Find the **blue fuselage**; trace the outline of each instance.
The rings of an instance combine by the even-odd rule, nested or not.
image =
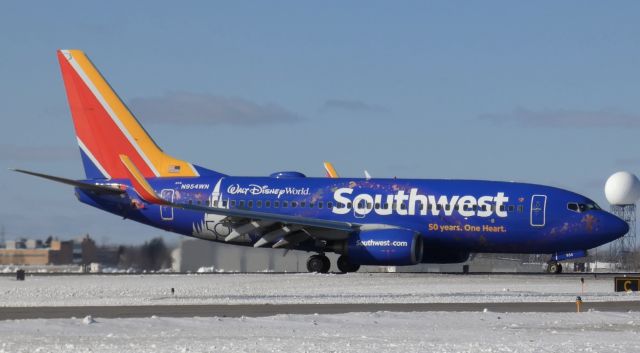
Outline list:
[[[373,227],[388,226],[413,230],[422,237],[425,249],[437,249],[443,251],[522,253],[551,253],[589,249],[611,241],[625,234],[628,228],[622,220],[601,209],[591,200],[578,194],[558,188],[524,183],[463,180],[452,180],[316,178],[297,177],[288,178],[215,176],[214,177],[149,179],[149,182],[159,195],[172,202],[216,207],[245,209],[268,213],[347,222]],[[78,197],[82,202],[136,221],[169,231],[214,241],[223,241],[230,231],[221,217],[209,217],[203,212],[135,202],[139,198],[132,189],[127,192],[129,197],[97,195],[76,188]],[[250,233],[235,244],[251,246],[259,239],[260,235]],[[305,250],[315,250],[313,242],[305,242],[294,247]],[[129,185],[129,180],[111,180],[108,182]]]

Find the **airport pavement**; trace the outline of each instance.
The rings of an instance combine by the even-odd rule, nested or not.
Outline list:
[[[493,312],[576,312],[576,302],[534,302],[524,303],[398,303],[320,304],[235,305],[164,305],[132,306],[77,306],[55,307],[0,307],[0,320],[34,319],[39,318],[60,318],[83,317],[89,315],[101,318],[129,318],[158,316],[167,317],[261,317],[282,314],[339,314],[353,312],[376,312],[380,311],[401,312],[424,312],[441,311],[445,312],[478,311],[486,310]],[[640,311],[640,301],[617,301],[613,302],[586,302],[582,304],[582,311],[590,310],[616,312]]]

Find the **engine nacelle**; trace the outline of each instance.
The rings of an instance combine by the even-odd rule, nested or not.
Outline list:
[[[346,254],[349,258],[350,262],[361,265],[387,265],[391,266],[398,265],[413,265],[418,263],[422,260],[423,244],[421,236],[413,231],[397,229],[384,229],[382,230],[375,230],[363,231],[350,237],[346,245]]]

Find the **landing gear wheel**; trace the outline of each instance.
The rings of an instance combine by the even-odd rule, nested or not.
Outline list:
[[[562,272],[562,265],[556,262],[550,262],[548,263],[547,272],[549,272],[547,273],[558,274]]]
[[[349,259],[346,255],[342,255],[338,258],[337,262],[337,266],[340,272],[346,273],[359,271],[360,265],[350,263]]]
[[[307,268],[308,272],[327,273],[330,268],[330,260],[326,256],[322,255],[313,255],[308,258],[307,264]]]

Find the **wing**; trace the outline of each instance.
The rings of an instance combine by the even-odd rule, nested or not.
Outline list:
[[[273,247],[292,247],[308,239],[330,240],[347,239],[350,233],[359,229],[361,224],[297,216],[286,215],[235,208],[215,207],[185,203],[172,203],[161,198],[152,188],[137,168],[125,154],[120,157],[127,170],[134,189],[142,199],[149,203],[202,212],[216,215],[225,216],[224,222],[230,225],[235,231],[225,238],[225,241],[231,241],[249,232],[258,231],[262,237],[253,245],[257,247],[274,243]]]

